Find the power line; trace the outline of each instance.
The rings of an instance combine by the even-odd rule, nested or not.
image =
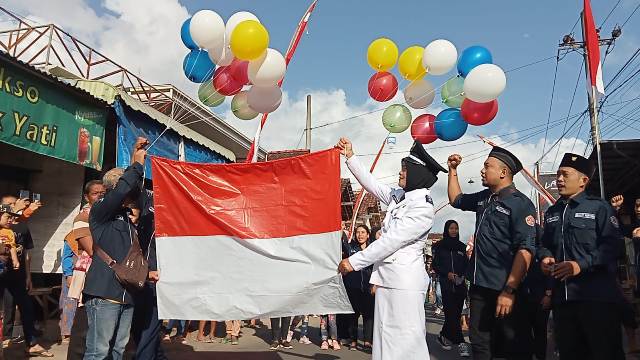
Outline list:
[[[633,11],[621,26],[622,27],[624,27],[626,24],[640,7],[640,2]]]
[[[510,69],[505,71],[505,73],[513,72],[527,67],[531,66],[550,60],[554,58],[557,58],[557,55],[556,55],[535,61],[525,65],[519,66],[515,68]]]
[[[567,113],[567,121],[568,123],[568,118],[573,106],[577,90],[584,65],[584,59],[583,59],[576,82],[573,93],[568,112]],[[563,135],[560,138],[559,146],[558,146],[555,158],[554,159],[553,166],[551,167],[554,167],[558,157],[563,138],[566,133],[565,134],[564,130],[566,127],[566,122],[565,124],[565,128],[563,128]]]
[[[544,154],[546,146],[547,139],[548,133],[548,128],[551,115],[553,102],[555,91],[557,76],[558,69],[559,59],[560,58],[556,57],[556,62],[553,81],[551,96],[549,108],[548,113],[546,128],[547,128],[545,132],[544,141],[542,150],[542,154]]]
[[[623,0],[618,0],[618,1],[611,10],[605,18],[602,23],[599,27],[598,29],[601,29],[607,21],[611,15],[621,2]]]

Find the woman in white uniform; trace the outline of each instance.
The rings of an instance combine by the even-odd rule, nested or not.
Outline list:
[[[367,171],[353,152],[352,145],[348,139],[341,138],[336,146],[347,159],[347,166],[364,189],[375,196],[388,207],[381,231],[381,237],[364,250],[355,254],[341,262],[338,269],[342,274],[374,265],[370,283],[377,286],[374,319],[373,360],[393,360],[430,359],[426,339],[426,329],[424,303],[428,282],[423,255],[423,249],[434,218],[434,210],[429,188],[437,181],[437,172],[448,172],[428,155],[423,146],[416,141],[412,147],[409,156],[403,159],[398,183],[399,189],[395,189],[379,182]]]

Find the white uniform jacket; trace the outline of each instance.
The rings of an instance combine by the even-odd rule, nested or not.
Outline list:
[[[388,206],[386,215],[382,225],[381,236],[364,250],[349,257],[349,261],[356,272],[374,263],[370,284],[394,289],[415,290],[425,291],[428,286],[428,278],[425,267],[423,252],[428,234],[432,226],[434,215],[434,209],[430,196],[430,189],[418,189],[406,193],[401,189],[394,189],[377,181],[371,173],[366,170],[355,154],[345,163],[364,189],[374,195],[382,202]]]

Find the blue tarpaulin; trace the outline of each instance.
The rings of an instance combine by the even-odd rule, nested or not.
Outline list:
[[[117,166],[124,168],[129,167],[132,147],[138,137],[145,137],[151,142],[155,141],[166,127],[151,118],[146,114],[135,110],[117,98],[113,105],[117,119],[118,138],[117,149]],[[158,156],[179,161],[179,149],[181,138],[177,133],[171,130],[167,130],[148,151],[149,156],[145,163],[145,177],[151,179],[152,177],[150,156]]]
[[[185,161],[189,162],[204,163],[224,163],[228,161],[221,155],[213,151],[194,141],[188,139],[184,139]]]

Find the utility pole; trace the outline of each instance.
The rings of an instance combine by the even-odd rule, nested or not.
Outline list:
[[[598,117],[598,113],[595,88],[588,86],[589,90],[588,97],[588,110],[590,115],[591,135],[591,140],[593,145],[596,150],[598,167],[599,186],[601,198],[605,199],[606,195],[604,187],[603,170],[601,152],[601,143]],[[563,37],[562,41],[559,45],[559,52],[565,53],[576,51],[582,51],[584,62],[587,84],[590,84],[589,62],[587,56],[586,45],[586,41],[583,34],[583,42],[576,42],[572,34],[568,34]],[[615,41],[622,33],[621,27],[616,26],[611,34],[611,38],[603,39],[599,37],[599,46],[607,46],[607,50],[613,45]],[[584,33],[584,12],[581,15],[581,25]],[[597,28],[598,36],[601,31]]]
[[[306,96],[307,104],[306,125],[305,133],[306,131],[306,149],[310,150],[311,146],[311,96],[310,94]]]

